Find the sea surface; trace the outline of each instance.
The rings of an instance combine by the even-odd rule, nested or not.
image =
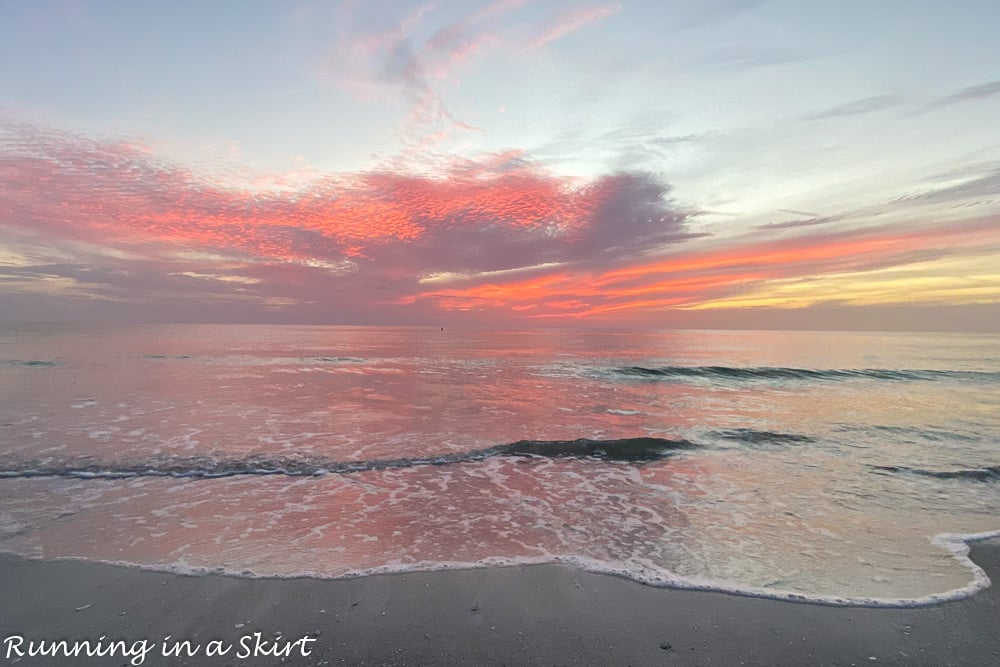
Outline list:
[[[244,576],[339,578],[384,572],[561,562],[664,586],[695,587],[838,604],[909,605],[967,596],[989,582],[966,556],[965,537],[1000,533],[1000,337],[984,335],[696,331],[655,332],[487,331],[429,328],[278,326],[0,324],[0,551],[43,559],[77,558],[184,572],[223,572]]]

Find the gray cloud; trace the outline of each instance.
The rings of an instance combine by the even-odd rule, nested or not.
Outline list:
[[[1000,80],[970,86],[959,90],[953,93],[940,98],[930,104],[929,108],[939,108],[961,103],[986,99],[1000,95]]]
[[[804,117],[804,120],[812,121],[863,115],[891,108],[899,105],[901,101],[900,96],[887,94],[868,97],[841,104]]]
[[[371,249],[372,269],[382,270],[391,266],[394,271],[405,270],[413,273],[460,272],[470,273],[513,269],[547,263],[557,263],[581,266],[608,266],[633,260],[637,255],[696,237],[685,228],[692,214],[673,203],[669,197],[670,187],[650,173],[620,173],[600,178],[576,195],[576,203],[582,212],[569,229],[549,225],[513,226],[498,220],[482,219],[476,211],[460,210],[446,220],[425,227],[426,231],[417,239],[384,243]]]
[[[819,217],[817,216],[776,223],[770,223],[756,226],[755,229],[762,230],[777,230],[824,225],[841,219],[845,216],[833,216]]]
[[[892,204],[917,203],[939,203],[954,202],[978,198],[992,198],[1000,196],[1000,166],[995,166],[988,170],[957,184],[933,188],[900,197],[892,200]],[[997,203],[991,200],[985,203]]]

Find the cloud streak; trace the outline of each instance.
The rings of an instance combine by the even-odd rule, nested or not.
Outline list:
[[[580,8],[556,17],[548,27],[537,37],[532,41],[531,46],[535,48],[540,48],[589,25],[609,17],[617,13],[622,9],[620,4],[599,6]]]
[[[886,94],[859,99],[829,108],[820,112],[806,116],[805,120],[813,121],[849,117],[868,114],[888,109],[899,105],[901,101],[900,97],[896,95]]]
[[[1000,96],[1000,80],[996,80],[975,85],[963,88],[953,93],[940,98],[931,103],[930,108],[940,108],[962,103],[982,100],[998,96]]]
[[[570,267],[528,279],[494,280],[481,284],[431,290],[403,299],[406,304],[423,298],[436,301],[441,308],[458,310],[495,308],[521,312],[532,318],[584,318],[668,308],[724,307],[741,295],[756,293],[755,306],[768,304],[768,285],[847,273],[864,273],[980,252],[986,247],[1000,250],[1000,221],[994,217],[957,225],[940,225],[906,231],[893,226],[821,233],[771,241],[756,241],[746,238],[700,249],[686,249],[618,268],[583,272]],[[851,294],[844,291],[837,296],[849,302]],[[775,296],[771,305],[782,305],[781,297]],[[895,298],[904,303],[908,296],[897,293]]]

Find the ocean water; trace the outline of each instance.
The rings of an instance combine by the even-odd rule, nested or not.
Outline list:
[[[911,605],[969,595],[989,582],[966,556],[964,538],[1000,533],[1000,337],[983,335],[682,331],[662,332],[498,331],[302,326],[102,326],[51,324],[0,324],[0,551],[44,559],[77,558],[184,572],[225,572],[245,576],[348,577],[380,572],[560,562],[658,585],[705,588],[840,604]]]

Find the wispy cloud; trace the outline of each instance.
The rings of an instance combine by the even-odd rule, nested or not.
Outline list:
[[[382,87],[396,87],[408,97],[411,108],[403,128],[407,138],[412,141],[455,129],[476,130],[471,124],[455,117],[446,104],[438,82],[446,81],[459,65],[468,61],[493,39],[487,20],[516,9],[521,3],[508,0],[495,3],[464,19],[437,29],[428,37],[417,37],[437,7],[433,4],[425,4],[387,26],[372,27],[365,24],[369,17],[359,15],[349,6],[342,7],[338,34],[326,68],[336,81],[364,96]]]
[[[779,230],[792,229],[804,227],[811,227],[828,224],[834,222],[843,218],[843,216],[828,216],[824,217],[816,216],[796,219],[794,220],[757,225],[755,228],[761,230]]]
[[[531,45],[536,48],[544,46],[589,25],[618,13],[622,9],[620,4],[580,8],[555,17],[547,27],[532,41]]]
[[[534,0],[497,0],[493,3],[434,29],[433,20],[438,10],[435,4],[426,4],[388,24],[373,28],[367,23],[371,18],[352,9],[341,11],[339,32],[325,69],[340,84],[365,96],[381,88],[394,87],[403,92],[408,99],[410,110],[403,124],[405,139],[423,147],[436,144],[458,132],[479,131],[474,120],[456,117],[446,100],[447,88],[459,86],[462,70],[489,54],[540,48],[621,11],[620,4],[577,8],[563,11],[554,15],[535,37],[525,40],[526,22],[508,20],[510,15],[530,4]]]
[[[918,204],[960,202],[996,205],[1000,199],[1000,164],[990,162],[986,165],[979,165],[978,169],[951,174],[946,182],[920,191],[902,196],[893,200],[893,204]]]
[[[939,108],[967,102],[979,101],[1000,95],[1000,80],[996,80],[967,87],[950,94],[937,99],[928,105],[928,108]]]
[[[803,119],[812,121],[846,117],[868,114],[888,109],[900,105],[901,99],[898,95],[887,94],[868,97],[841,104],[807,116]]]

